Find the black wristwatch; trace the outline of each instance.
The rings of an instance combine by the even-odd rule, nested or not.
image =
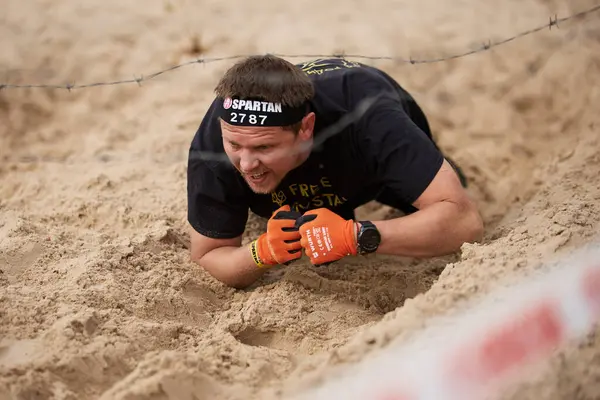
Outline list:
[[[373,223],[369,221],[357,221],[360,223],[360,227],[359,231],[357,235],[357,250],[358,254],[365,254],[372,253],[376,251],[381,241],[381,237],[379,231]]]

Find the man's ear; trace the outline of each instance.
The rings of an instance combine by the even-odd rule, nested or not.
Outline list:
[[[301,126],[299,130],[298,135],[300,139],[304,141],[312,139],[313,135],[316,118],[315,112],[309,112],[302,120]]]

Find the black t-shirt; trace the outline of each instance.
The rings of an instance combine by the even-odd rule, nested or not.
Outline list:
[[[289,204],[292,209],[303,212],[323,206],[347,218],[355,208],[375,198],[378,191],[384,189],[406,204],[412,204],[428,186],[443,162],[443,156],[433,141],[426,120],[411,96],[384,72],[363,64],[341,59],[320,59],[298,64],[312,79],[316,93],[310,104],[317,117],[314,132],[315,143],[319,143],[305,163],[288,173],[275,191],[270,194],[255,194],[227,159],[224,151],[219,120],[215,113],[217,99],[211,104],[194,137],[189,150],[187,185],[188,195],[188,221],[198,233],[213,238],[233,238],[243,234],[248,216],[248,210],[268,219],[281,205]],[[351,117],[358,107],[365,107],[364,99],[376,99],[358,119]],[[219,153],[223,157],[205,157],[206,153]]]

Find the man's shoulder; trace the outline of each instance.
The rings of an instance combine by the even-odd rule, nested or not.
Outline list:
[[[377,103],[384,98],[394,101],[401,105],[404,91],[398,82],[385,72],[375,67],[354,61],[350,61],[342,58],[330,58],[326,59],[318,59],[304,62],[296,65],[310,77],[315,89],[315,95],[311,102],[313,109],[317,114],[318,118],[333,123],[355,111],[359,111],[365,108],[371,108],[372,103]]]
[[[209,164],[213,161],[218,162],[224,160],[225,155],[222,141],[222,137],[220,123],[216,111],[216,102],[219,100],[215,98],[210,104],[199,125],[191,141],[190,148],[190,152],[200,153],[204,155],[203,159],[207,161],[211,161]]]
[[[354,74],[367,74],[379,71],[377,68],[355,61],[348,60],[343,58],[320,58],[302,62],[295,65],[310,77],[316,77],[326,75],[330,76]]]
[[[349,72],[349,70],[359,68],[364,69],[365,65],[361,63],[347,60],[343,58],[319,58],[295,64],[304,72],[310,76],[318,76],[335,71],[339,73]]]
[[[373,85],[381,87],[387,87],[393,90],[399,86],[393,78],[382,70],[366,64],[341,58],[323,58],[303,62],[296,65],[311,78],[317,90],[325,90],[339,88],[343,85],[345,89],[369,90],[370,86],[364,87],[364,82],[369,82]]]

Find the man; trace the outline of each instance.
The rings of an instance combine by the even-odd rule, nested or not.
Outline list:
[[[321,59],[295,65],[275,56],[252,56],[232,66],[223,76],[215,89],[216,96],[191,143],[188,164],[188,219],[191,226],[191,258],[222,283],[237,288],[248,287],[270,267],[291,262],[306,254],[313,265],[329,264],[345,257],[371,253],[419,257],[433,257],[457,251],[463,243],[481,240],[483,225],[477,208],[464,190],[465,178],[442,154],[434,142],[426,118],[412,97],[389,76],[378,69],[342,59]],[[372,199],[404,211],[404,217],[381,221],[354,221],[354,209]],[[249,210],[268,219],[267,231],[249,245],[241,246]]]

